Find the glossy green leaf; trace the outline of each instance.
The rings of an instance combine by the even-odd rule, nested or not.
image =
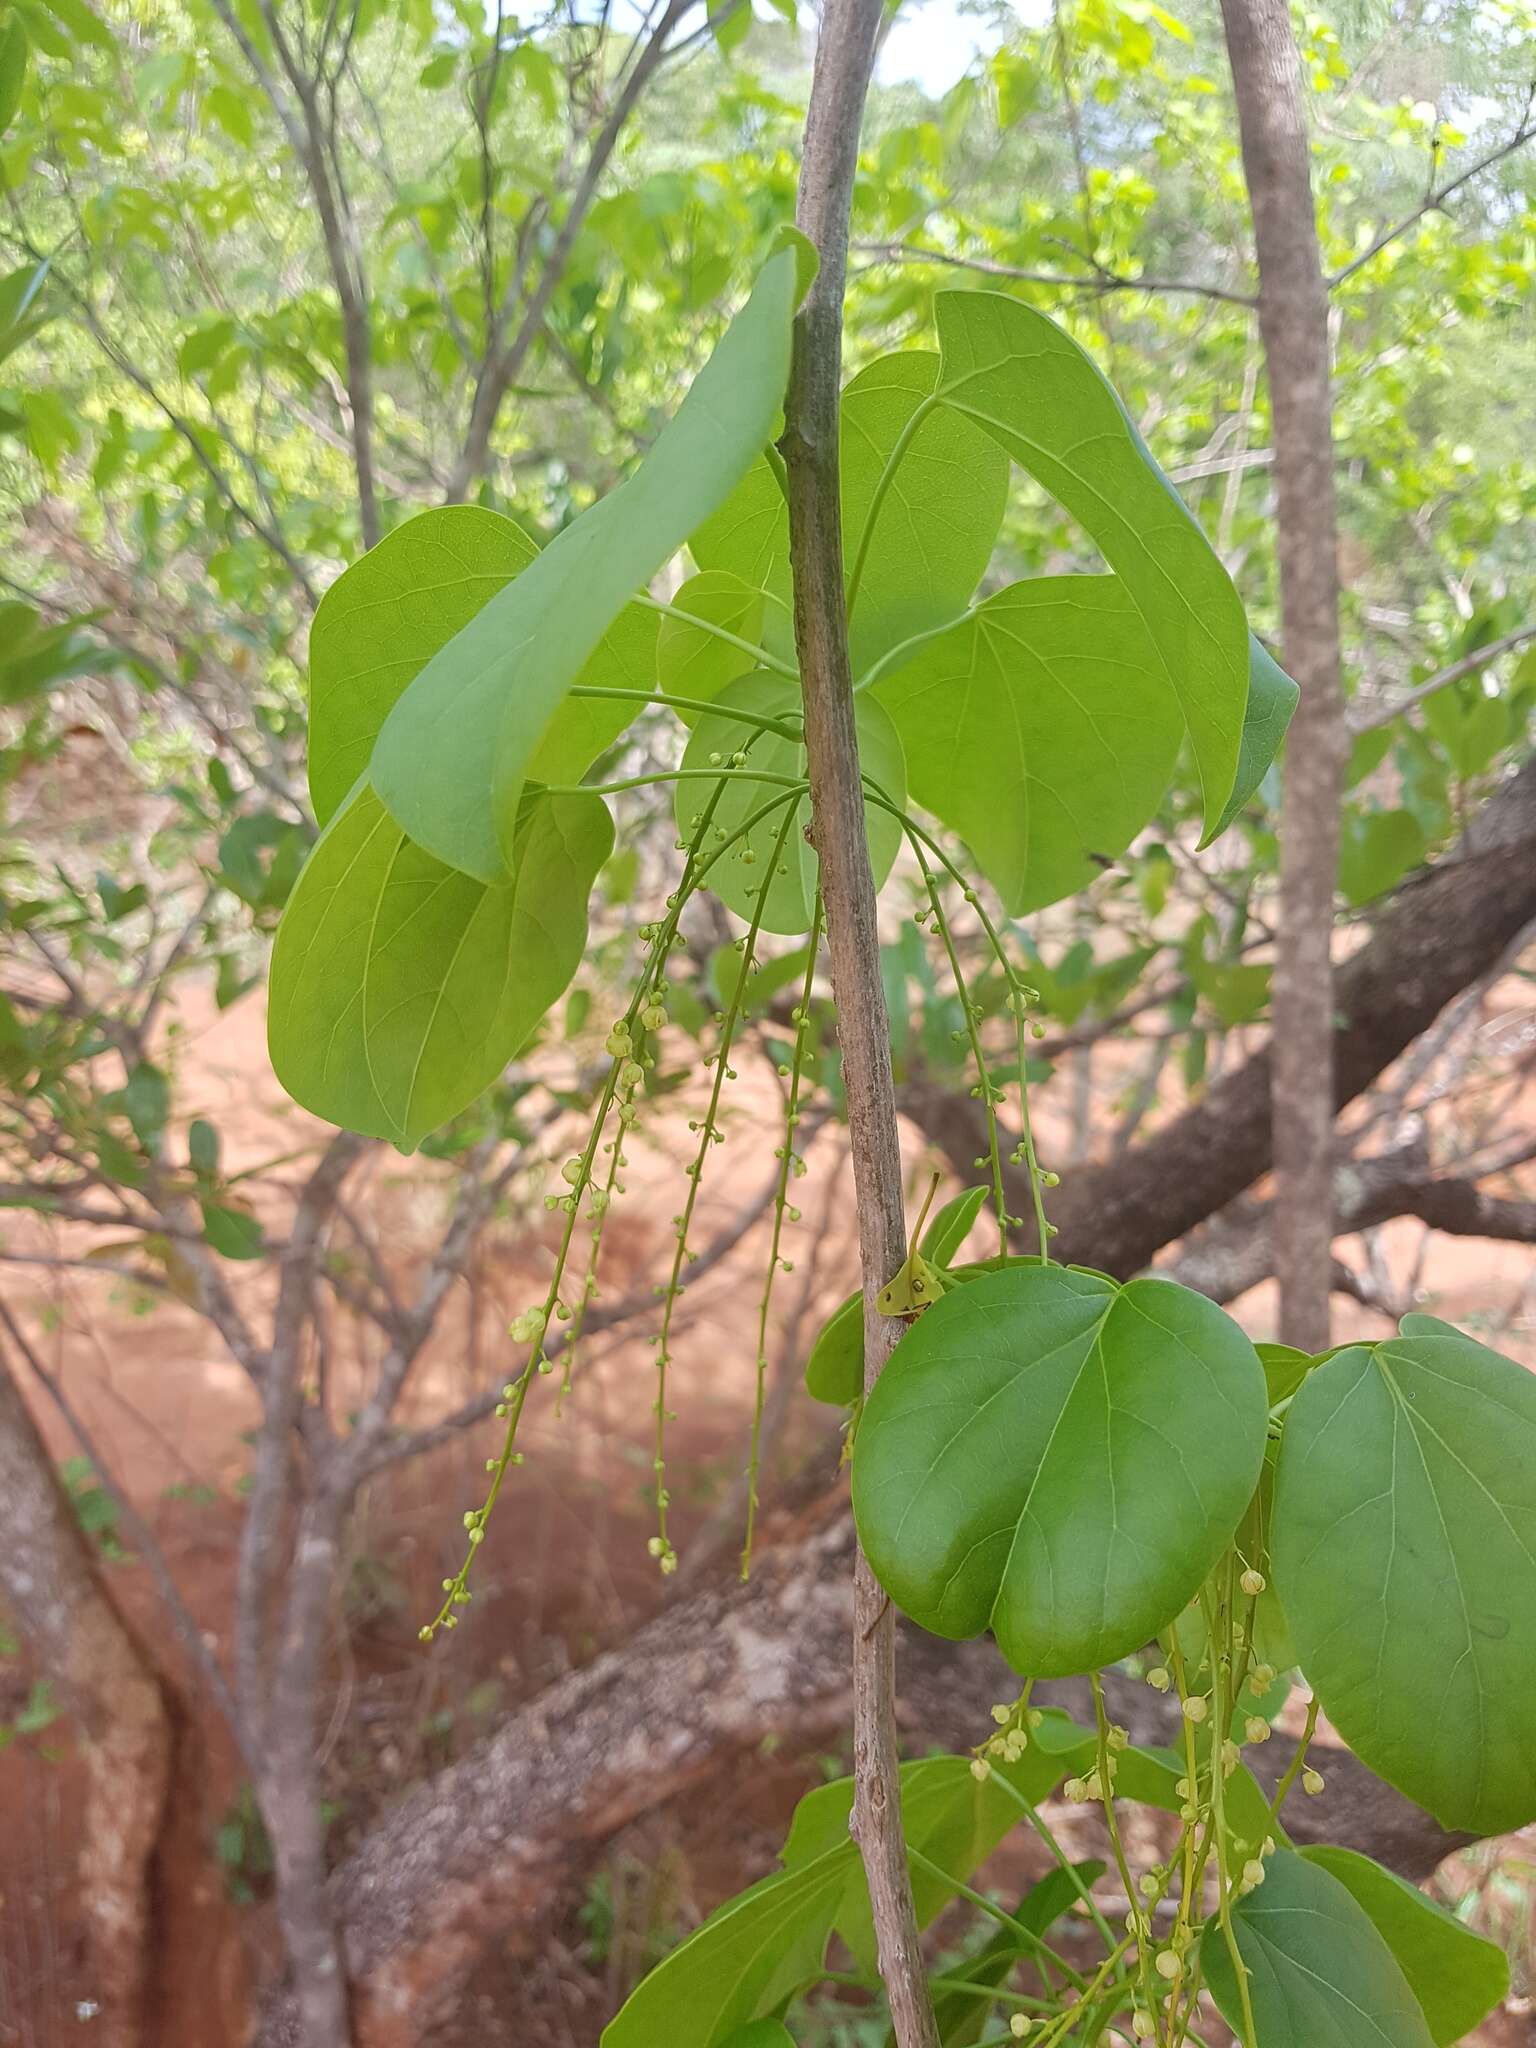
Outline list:
[[[1262,1372],[1247,1336],[1212,1302],[1168,1282],[1144,1278],[1125,1287],[1070,1269],[1028,1267],[989,1273],[938,1300],[902,1339],[865,1407],[853,1455],[853,1508],[870,1565],[895,1603],[923,1627],[959,1639],[991,1627],[1003,1653],[1020,1673],[1054,1677],[1089,1670],[1127,1654],[1169,1622],[1195,1591],[1230,1539],[1254,1491],[1264,1452],[1266,1404]]]
[[[1076,576],[1031,578],[997,593],[874,685],[870,693],[887,708],[904,745],[913,795],[966,840],[1013,916],[1043,907],[1081,888],[1127,846],[1158,808],[1170,781],[1183,734],[1183,717],[1142,617],[1118,577]]]
[[[1010,475],[1008,456],[992,437],[955,410],[927,405],[939,376],[939,356],[929,351],[908,350],[878,358],[847,385],[841,404],[841,500],[845,563],[851,592],[850,638],[853,673],[860,677],[895,644],[961,615],[986,570],[1004,515]]]
[[[436,507],[404,523],[344,572],[322,597],[311,630],[310,716],[308,754],[311,799],[319,823],[328,822],[367,767],[381,726],[407,686],[495,595],[538,558],[538,548],[514,521],[480,506]],[[570,698],[561,706],[530,767],[539,781],[574,781],[642,708],[636,701]],[[646,690],[652,686],[658,622],[655,612],[630,604],[619,613],[577,677],[579,684]]]
[[[1275,1580],[1303,1668],[1332,1723],[1364,1762],[1452,1828],[1501,1833],[1536,1818],[1536,1745],[1530,1740],[1536,1688],[1536,1376],[1460,1334],[1410,1334],[1380,1344],[1346,1348],[1309,1373],[1287,1413],[1277,1472],[1271,1546]]]
[[[513,582],[492,598],[416,676],[388,715],[375,748],[370,776],[389,810],[411,838],[442,861],[490,883],[506,873],[522,788],[544,736],[578,673],[622,608],[728,494],[768,441],[786,384],[796,287],[796,255],[787,249],[767,263],[753,291],[678,409],[630,478],[562,531]]]
[[[612,844],[612,822],[599,798],[580,795],[532,797],[523,807],[512,880],[492,887],[442,864],[408,840],[369,786],[362,783],[321,835],[287,905],[273,951],[268,1029],[272,1064],[285,1089],[306,1108],[334,1123],[409,1148],[471,1103],[496,1078],[570,981],[585,949],[588,891]]]
[[[1089,356],[1055,322],[1017,300],[992,292],[953,291],[937,294],[934,306],[943,364],[938,396],[988,431],[1086,530],[1139,609],[1186,719],[1208,824],[1220,822],[1236,783],[1249,687],[1249,636],[1241,602],[1216,554],[1155,466],[1118,398]]]
[[[1264,1885],[1237,1902],[1232,1911],[1238,1953],[1248,1969],[1256,2048],[1433,2048],[1424,2016],[1391,1950],[1350,1892],[1329,1871],[1282,1849],[1267,1859]],[[1225,2020],[1236,2030],[1243,2022],[1235,1968],[1221,1928],[1209,1921],[1201,1938],[1200,1956],[1208,1986]]]
[[[964,1190],[942,1206],[932,1220],[923,1236],[920,1248],[923,1256],[932,1266],[947,1267],[967,1239],[992,1191],[987,1186],[976,1186]]]
[[[735,643],[743,641],[762,647],[765,611],[788,613],[762,589],[727,571],[711,570],[687,579],[672,601],[672,612],[661,620],[657,649],[657,675],[662,688],[670,695],[712,700],[732,683],[761,666],[755,655]],[[677,715],[689,728],[697,723],[698,713],[682,708]]]
[[[1460,2041],[1506,1997],[1510,1982],[1509,1963],[1503,1952],[1405,1880],[1356,1851],[1334,1846],[1311,1846],[1299,1851],[1305,1860],[1328,1872],[1351,1894],[1389,1947],[1421,2008],[1436,2048]]]
[[[851,1294],[824,1324],[813,1344],[805,1366],[805,1385],[812,1399],[843,1407],[857,1399],[863,1387],[863,1338],[862,1293]]]
[[[1311,1355],[1294,1347],[1275,1343],[1258,1343],[1256,1350],[1264,1370],[1271,1407],[1295,1393],[1317,1360]]]
[[[733,774],[713,812],[713,827],[730,835],[764,804],[790,792],[753,774],[799,778],[805,775],[804,747],[798,742],[730,718],[733,707],[760,718],[799,717],[802,702],[796,681],[760,672],[729,685],[718,697],[719,712],[700,715],[681,763],[686,776],[696,777],[745,750],[748,763]],[[804,834],[810,817],[809,797],[802,798],[775,865],[770,866],[782,823],[781,811],[766,817],[709,868],[707,884],[739,917],[752,918],[765,883],[768,887],[761,928],[773,933],[798,934],[810,929],[817,883],[817,859]],[[861,699],[856,712],[862,768],[899,807],[905,801],[905,765],[901,745],[884,710],[870,699]],[[902,839],[899,821],[880,805],[865,804],[868,842],[877,888],[889,872]],[[706,779],[680,779],[676,785],[675,812],[682,837],[690,838],[717,785]]]

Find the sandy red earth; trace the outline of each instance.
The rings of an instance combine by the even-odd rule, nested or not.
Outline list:
[[[376,1483],[361,1506],[337,1628],[325,1752],[337,1853],[399,1789],[466,1748],[508,1708],[652,1610],[661,1590],[646,1548],[652,1355],[643,1323],[594,1348],[568,1401],[531,1411],[527,1464],[499,1514],[475,1622],[428,1658],[414,1634],[441,1573],[456,1564],[461,1510],[474,1496],[486,1443],[477,1433]],[[3,1286],[155,1534],[211,1649],[224,1656],[230,1624],[235,1544],[256,1405],[244,1375],[197,1316],[104,1273],[5,1268]],[[482,1972],[458,2028],[434,2041],[589,2046],[613,2004],[658,1951],[731,1889],[769,1867],[791,1805],[824,1768],[818,1758],[766,1757],[706,1805],[657,1815],[613,1844],[533,1977]],[[197,1725],[194,1764],[178,1792],[168,1976],[180,1987],[163,2048],[223,2048],[244,2038],[257,1988],[276,1960],[262,1850],[231,1743],[212,1719]],[[35,2048],[89,2041],[92,2001],[71,1904],[76,1791],[70,1724],[62,1717],[0,1749],[0,2043]],[[690,1539],[735,1544],[719,1510],[742,1466],[765,1243],[761,1228],[690,1299],[673,1378],[681,1418],[672,1447],[685,1569]],[[184,1004],[172,1044],[187,1112],[213,1118],[233,1169],[286,1159],[252,1187],[258,1207],[273,1215],[316,1141],[316,1126],[284,1102],[266,1063],[260,1003],[252,997],[221,1016],[202,998]],[[491,1227],[410,1389],[409,1419],[428,1420],[501,1375],[500,1332],[542,1290],[552,1231],[538,1192]],[[1399,1283],[1416,1271],[1419,1302],[1536,1365],[1536,1266],[1529,1248],[1436,1238],[1403,1221],[1380,1232],[1377,1255]],[[820,1140],[800,1196],[806,1219],[789,1248],[799,1270],[779,1283],[775,1353],[797,1301],[802,1343],[848,1285],[855,1264],[847,1178],[833,1136]],[[669,1255],[686,1134],[679,1110],[634,1146],[630,1193],[609,1235],[613,1293]],[[352,1191],[392,1269],[406,1279],[444,1218],[443,1170],[381,1152]],[[1442,1889],[1531,1963],[1536,1832],[1456,1863]],[[761,1187],[772,1165],[766,1093],[746,1078],[733,1138],[712,1160],[696,1243]],[[773,1453],[777,1476],[837,1468],[835,1424],[796,1399]],[[109,1561],[111,1586],[146,1634],[172,1654],[146,1572],[136,1559]],[[337,1406],[371,1368],[367,1337],[349,1324],[337,1327]],[[0,1662],[0,1722],[27,1714],[33,1680],[21,1650]],[[1531,2005],[1519,1998],[1476,2039],[1503,2048],[1532,2039]],[[1272,1290],[1259,1288],[1234,1307],[1255,1336],[1272,1333]],[[1384,1333],[1382,1316],[1342,1302],[1338,1334]],[[56,1410],[40,1401],[38,1416],[61,1461],[78,1453]],[[1506,1027],[1529,1018],[1527,991],[1515,984],[1495,1015]],[[254,1265],[229,1270],[255,1304],[268,1282]],[[1502,1109],[1505,1121],[1531,1115],[1529,1090]],[[1045,1135],[1067,1148],[1045,1104]],[[8,1222],[7,1244],[37,1243]]]

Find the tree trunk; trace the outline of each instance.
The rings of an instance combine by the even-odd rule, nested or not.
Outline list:
[[[1285,748],[1280,846],[1280,911],[1272,1001],[1271,1111],[1276,1182],[1273,1229],[1282,1340],[1314,1353],[1328,1346],[1332,1226],[1333,1018],[1332,925],[1346,733],[1341,681],[1336,513],[1332,447],[1327,285],[1315,228],[1301,69],[1286,0],[1222,0],[1259,273],[1258,314],[1270,396],[1283,647],[1286,663],[1302,694]]]
[[[899,1334],[899,1324],[880,1315],[876,1297],[905,1259],[904,1187],[880,949],[876,891],[869,858],[849,652],[841,526],[839,446],[842,325],[850,210],[859,136],[884,0],[828,0],[822,14],[804,143],[796,222],[818,250],[819,270],[797,319],[783,435],[796,639],[802,685],[812,817],[810,835],[818,860],[855,1186],[864,1305],[864,1386],[872,1391]],[[937,2048],[937,2031],[923,1964],[901,1821],[894,1699],[894,1615],[860,1548],[855,1547],[852,1652],[855,1799],[850,1823],[868,1879],[880,1969],[898,2048]]]
[[[113,1604],[39,1431],[9,1371],[0,1365],[0,1589],[39,1663],[80,1725],[86,1787],[79,1875],[89,1943],[90,1997],[101,2008],[93,2032],[103,2048],[149,2048],[154,1923],[152,1871],[166,1813],[173,1754],[172,1723],[159,1678]]]

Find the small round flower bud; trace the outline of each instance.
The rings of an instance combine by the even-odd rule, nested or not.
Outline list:
[[[1240,1583],[1243,1592],[1250,1597],[1256,1597],[1266,1590],[1267,1581],[1263,1573],[1251,1567],[1242,1573]]]
[[[1155,1957],[1155,1968],[1158,1974],[1169,1982],[1175,1981],[1182,1973],[1182,1963],[1180,1958],[1172,1949],[1164,1949]]]
[[[1133,2013],[1131,2022],[1132,2032],[1137,2040],[1150,2040],[1154,2038],[1155,2030],[1155,2023],[1151,2015],[1145,2010],[1139,2008]]]
[[[1171,1683],[1171,1675],[1165,1667],[1157,1666],[1150,1670],[1146,1675],[1146,1683],[1155,1690],[1162,1692],[1169,1690]]]
[[[975,1757],[970,1764],[971,1775],[979,1782],[985,1782],[991,1774],[991,1766],[983,1757]]]
[[[1185,1719],[1194,1724],[1198,1725],[1206,1719],[1209,1711],[1208,1702],[1203,1696],[1196,1695],[1184,1699],[1182,1703],[1182,1712]]]
[[[1274,1668],[1265,1662],[1254,1666],[1250,1674],[1249,1688],[1256,1696],[1260,1696],[1268,1691],[1275,1681],[1276,1674]]]
[[[1010,2016],[1009,2027],[1010,2032],[1014,2038],[1023,2039],[1031,2029],[1032,2022],[1029,2016],[1021,2012],[1016,2012]]]
[[[1301,1780],[1303,1791],[1310,1796],[1320,1795],[1323,1791],[1325,1782],[1322,1774],[1314,1768],[1309,1766],[1303,1771]]]
[[[1271,1733],[1270,1724],[1259,1716],[1250,1716],[1245,1719],[1244,1728],[1245,1737],[1248,1742],[1258,1744],[1268,1740]]]
[[[1008,1705],[1000,1704],[994,1704],[990,1710],[993,1721],[1000,1726],[1005,1725],[1011,1719],[1012,1709]]]

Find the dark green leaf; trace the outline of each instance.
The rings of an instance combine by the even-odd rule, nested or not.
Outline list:
[[[936,1634],[963,1639],[991,1626],[1005,1656],[1020,1672],[1051,1677],[1089,1670],[1128,1653],[1173,1619],[1228,1544],[1253,1492],[1262,1462],[1267,1406],[1262,1372],[1248,1339],[1213,1303],[1165,1281],[1144,1279],[1124,1287],[1069,1269],[1028,1267],[989,1273],[939,1299],[903,1338],[866,1405],[853,1454],[853,1502],[861,1537],[875,1573],[898,1606]]]
[[[965,1242],[992,1191],[986,1185],[966,1189],[942,1206],[925,1232],[920,1249],[924,1258],[933,1266],[947,1267]]]
[[[1345,1348],[1309,1373],[1288,1411],[1278,1464],[1271,1543],[1275,1582],[1302,1665],[1326,1712],[1360,1758],[1451,1827],[1498,1834],[1536,1818],[1536,1747],[1531,1740],[1532,1701],[1536,1699],[1536,1377],[1464,1335],[1411,1334],[1378,1345]]]
[[[1266,1882],[1235,1905],[1232,1916],[1239,1955],[1248,1969],[1256,2048],[1433,2048],[1423,2014],[1392,1953],[1365,1912],[1335,1876],[1282,1849],[1266,1859]],[[1228,2026],[1241,2029],[1242,2009],[1235,1971],[1222,1931],[1213,1920],[1204,1929],[1199,1952],[1207,1983]]]
[[[164,1073],[152,1063],[141,1061],[134,1066],[121,1093],[122,1107],[141,1145],[148,1151],[154,1150],[164,1129],[169,1111],[169,1089]]]
[[[1362,1854],[1337,1846],[1312,1846],[1299,1853],[1338,1880],[1362,1908],[1395,1957],[1422,2010],[1436,2048],[1446,2048],[1470,2032],[1506,1997],[1511,1979],[1508,1960],[1495,1944],[1481,1937],[1421,1891]]]
[[[1254,636],[1249,637],[1249,679],[1235,784],[1214,828],[1206,833],[1207,842],[1227,830],[1257,790],[1277,757],[1299,698],[1298,687]]]
[[[214,1125],[205,1119],[197,1118],[190,1124],[188,1134],[188,1159],[194,1172],[203,1177],[211,1177],[217,1173],[219,1164],[220,1144],[218,1133]]]
[[[209,1246],[223,1257],[233,1260],[249,1260],[261,1257],[264,1250],[264,1235],[259,1221],[247,1211],[205,1200],[201,1205],[204,1233]]]

